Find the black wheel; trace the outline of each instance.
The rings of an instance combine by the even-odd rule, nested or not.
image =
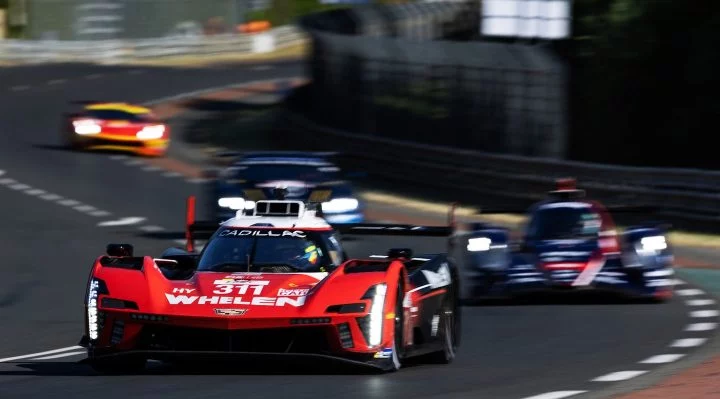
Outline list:
[[[393,339],[392,356],[388,361],[388,367],[387,371],[397,371],[402,367],[401,358],[403,357],[404,347],[403,343],[404,329],[404,317],[403,308],[404,292],[401,284],[399,283],[397,287],[397,291],[395,307],[395,313],[393,333]]]
[[[447,292],[440,310],[440,326],[439,331],[443,349],[430,355],[430,363],[447,364],[452,363],[456,355],[457,348],[460,342],[461,317],[459,304],[452,288]]]
[[[103,374],[136,374],[144,371],[146,363],[146,359],[142,358],[105,358],[95,359],[91,358],[89,362],[90,366],[96,371]]]

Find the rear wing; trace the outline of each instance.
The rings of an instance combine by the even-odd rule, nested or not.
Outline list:
[[[347,224],[331,225],[335,230],[345,235],[367,235],[408,236],[445,237],[453,235],[457,224],[455,214],[457,203],[452,203],[447,218],[447,225],[439,225],[435,226],[423,225],[380,223],[365,223]]]
[[[186,211],[185,230],[186,250],[189,252],[195,252],[195,240],[200,239],[208,239],[219,229],[219,223],[212,221],[197,221],[195,212],[196,200],[196,196],[189,196],[187,199]]]

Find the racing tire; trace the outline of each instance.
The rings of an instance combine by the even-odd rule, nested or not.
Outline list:
[[[452,288],[447,293],[440,311],[440,338],[443,346],[442,350],[430,354],[428,359],[430,363],[437,364],[449,364],[453,362],[460,342],[461,318],[459,302]]]
[[[403,348],[404,326],[404,315],[403,302],[404,298],[402,285],[398,282],[395,306],[395,313],[393,334],[392,355],[388,362],[387,371],[394,372],[398,370],[403,366],[401,361]]]
[[[137,374],[142,372],[145,368],[147,360],[143,358],[128,358],[124,359],[108,358],[90,358],[89,363],[90,367],[97,372],[103,374]]]

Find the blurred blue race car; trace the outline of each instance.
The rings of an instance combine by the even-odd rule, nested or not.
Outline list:
[[[557,190],[551,191],[548,198],[533,205],[527,212],[527,226],[520,240],[514,241],[506,228],[475,224],[470,232],[456,237],[457,250],[462,251],[464,299],[472,301],[485,299],[508,298],[537,293],[604,292],[662,302],[672,296],[674,283],[673,254],[662,225],[651,223],[629,227],[619,233],[610,212],[642,212],[642,207],[606,207],[599,202],[584,198],[584,191],[576,189],[574,179],[559,180]],[[513,213],[499,210],[491,213]]]
[[[323,216],[330,224],[361,223],[365,221],[363,201],[355,194],[353,187],[347,179],[356,176],[343,174],[338,166],[329,160],[335,153],[299,152],[287,152],[278,151],[247,153],[233,158],[224,169],[216,173],[209,194],[211,212],[210,216],[219,222],[234,217],[238,210],[253,210],[257,200],[277,199],[278,190],[282,190],[284,199],[320,204]]]

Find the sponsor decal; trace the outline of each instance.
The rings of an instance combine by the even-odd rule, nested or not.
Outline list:
[[[248,236],[257,237],[282,237],[305,238],[307,237],[306,233],[302,231],[294,230],[274,231],[270,230],[247,230],[231,229],[227,229],[220,232],[219,235],[221,237],[250,237]]]
[[[381,351],[377,352],[374,354],[374,358],[391,358],[393,353],[392,348],[385,348]]]
[[[175,293],[177,293],[184,294],[182,293],[189,294],[195,291],[197,289],[191,288],[173,288],[172,292]]]
[[[278,291],[278,297],[296,297],[305,296],[309,293],[309,289],[286,289],[280,288]]]
[[[296,298],[290,297],[267,297],[257,296],[248,298],[247,296],[199,296],[177,295],[166,293],[165,295],[170,305],[240,305],[259,306],[282,307],[288,306],[295,307],[301,307],[305,302],[305,296]]]
[[[214,309],[216,315],[229,316],[240,316],[244,315],[247,311],[247,309]]]

